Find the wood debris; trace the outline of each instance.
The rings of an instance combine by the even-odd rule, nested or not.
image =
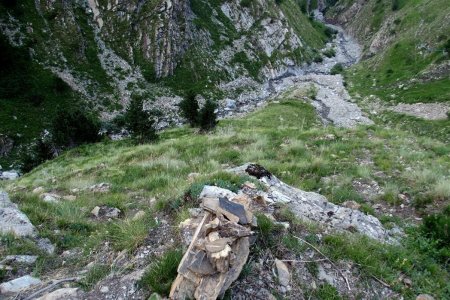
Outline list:
[[[247,260],[249,253],[249,238],[253,233],[250,227],[254,220],[253,214],[250,210],[251,199],[242,195],[237,196],[230,199],[221,195],[214,197],[209,194],[201,199],[204,212],[203,216],[199,216],[195,219],[190,219],[181,223],[180,228],[191,231],[196,224],[195,233],[186,235],[192,237],[188,248],[178,267],[178,275],[172,285],[170,293],[170,299],[198,299],[207,300],[220,298],[230,286],[238,277]]]

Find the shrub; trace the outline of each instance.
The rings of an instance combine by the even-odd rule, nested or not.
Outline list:
[[[41,137],[21,152],[21,159],[22,163],[21,170],[24,172],[28,172],[37,166],[45,162],[54,158],[57,153],[56,149],[50,138]]]
[[[55,145],[61,148],[71,148],[82,144],[98,142],[102,136],[99,134],[100,128],[100,122],[97,116],[89,113],[80,108],[75,108],[73,109],[60,109],[56,114],[51,127],[52,138]]]
[[[125,128],[131,132],[132,136],[137,142],[142,143],[155,140],[158,138],[155,127],[155,117],[160,113],[156,111],[145,111],[143,108],[143,98],[139,96],[133,96],[129,106],[126,111],[124,115],[122,120],[125,126]]]
[[[392,6],[391,4],[392,11],[396,11],[400,8],[399,5],[400,7],[399,2],[399,0],[392,0]]]
[[[251,6],[252,2],[252,0],[241,0],[240,3],[241,6],[244,7],[249,8]]]
[[[331,48],[327,49],[324,51],[323,52],[324,55],[329,58],[334,57],[336,54],[336,52],[334,48]]]
[[[342,73],[344,69],[342,64],[338,63],[339,64],[334,65],[332,69],[330,70],[330,74],[333,75],[340,74]]]
[[[207,100],[204,107],[200,110],[199,115],[199,122],[200,128],[204,131],[208,131],[214,128],[217,124],[217,116],[215,111],[217,107],[216,103],[215,103],[211,100]]]
[[[159,259],[151,265],[149,269],[144,275],[139,284],[144,287],[149,286],[152,291],[158,293],[162,295],[168,295],[173,281],[177,275],[177,269],[183,255],[180,250],[171,250],[166,253]]]
[[[189,92],[185,98],[180,102],[179,106],[181,115],[187,120],[189,124],[193,127],[197,125],[199,120],[199,106],[195,93],[191,92]]]
[[[441,213],[428,216],[423,220],[422,230],[425,236],[434,240],[438,241],[438,245],[443,248],[450,247],[450,206],[447,206]]]

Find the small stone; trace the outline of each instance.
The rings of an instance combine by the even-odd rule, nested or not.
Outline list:
[[[50,203],[58,203],[61,198],[59,195],[48,193],[44,193],[41,195],[41,199],[45,202]]]
[[[404,277],[403,282],[405,285],[405,286],[410,287],[412,286],[412,283],[411,279],[407,278],[405,278]]]
[[[355,201],[344,201],[346,202],[342,203],[342,206],[355,210],[359,210],[361,207],[361,205]]]
[[[247,181],[246,181],[243,186],[250,189],[256,189],[256,185],[254,183]]]
[[[428,294],[421,294],[417,296],[416,299],[417,300],[434,300],[435,298]]]
[[[42,283],[39,279],[29,276],[31,275],[27,275],[22,277],[0,284],[0,293],[2,294],[17,293],[26,289],[32,286],[38,285]]]
[[[141,210],[139,211],[134,215],[132,219],[134,220],[138,220],[144,217],[146,213],[144,212],[146,211]]]
[[[39,195],[44,193],[45,191],[46,190],[42,187],[38,187],[34,189],[33,189],[32,193],[34,194],[38,194]]]
[[[101,293],[108,293],[109,291],[109,287],[107,286],[102,286],[100,290]]]
[[[95,217],[95,218],[110,219],[114,219],[118,218],[122,215],[122,211],[120,209],[104,205],[102,206],[97,206],[91,211],[91,215]]]
[[[74,195],[66,195],[62,197],[64,198],[63,199],[67,201],[74,201],[78,198]]]
[[[189,174],[188,175],[188,180],[190,183],[194,182],[195,179],[201,175],[198,173],[191,173]]]
[[[39,249],[40,249],[51,255],[52,253],[53,255],[55,251],[55,247],[48,238],[41,238],[37,240],[36,243]]]
[[[95,206],[93,210],[92,208],[91,215],[93,215],[94,217],[98,217],[99,216],[100,208],[101,207],[97,206],[96,207]]]
[[[289,285],[290,279],[290,274],[289,270],[284,262],[280,260],[276,259],[275,262],[275,266],[276,266],[279,283],[284,287],[286,287]]]

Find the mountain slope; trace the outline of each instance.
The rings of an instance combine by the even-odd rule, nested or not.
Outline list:
[[[450,8],[446,0],[427,1],[415,0],[344,0],[340,1],[330,1],[335,4],[327,8],[327,17],[345,27],[348,32],[356,37],[364,47],[364,58],[361,64],[355,67],[348,73],[349,79],[355,86],[355,90],[365,96],[373,94],[386,101],[411,103],[422,102],[443,102],[450,101],[450,35]]]
[[[132,94],[142,94],[151,107],[161,108],[166,118],[163,122],[164,126],[179,122],[175,106],[187,90],[218,100],[237,96],[241,91],[258,89],[262,83],[273,77],[282,75],[289,69],[311,61],[320,55],[318,51],[329,37],[323,25],[311,20],[303,14],[294,0],[286,0],[278,4],[273,0],[249,1],[164,0],[132,1],[49,1],[27,0],[23,1],[5,0],[0,2],[0,27],[2,34],[2,42],[7,48],[14,47],[34,69],[31,73],[40,74],[30,79],[30,83],[37,92],[39,100],[31,104],[23,99],[35,98],[25,85],[21,87],[21,92],[14,95],[1,92],[0,129],[8,145],[13,141],[13,154],[0,157],[0,163],[7,167],[15,160],[19,145],[29,142],[47,128],[58,106],[65,107],[80,105],[91,111],[99,112],[103,120],[108,121],[126,107]],[[55,92],[46,82],[58,81],[64,93]],[[8,56],[13,50],[1,49],[6,60],[15,61],[15,56]],[[6,75],[14,73],[19,77],[24,71],[14,64],[16,68]],[[39,118],[29,118],[43,111]],[[2,89],[12,81],[2,83]]]

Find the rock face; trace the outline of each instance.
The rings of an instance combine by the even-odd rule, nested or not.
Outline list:
[[[20,237],[29,236],[35,236],[36,234],[35,227],[31,223],[27,216],[18,209],[17,205],[11,202],[9,198],[7,193],[0,191],[0,231],[2,234],[11,233],[15,235]]]
[[[287,204],[294,214],[301,219],[317,222],[331,229],[338,230],[344,230],[352,232],[358,232],[374,239],[384,242],[396,242],[391,231],[386,230],[378,219],[371,215],[367,215],[360,211],[336,205],[330,202],[322,195],[312,192],[306,192],[288,185],[279,180],[279,179],[272,174],[271,178],[265,177],[259,179],[268,189],[265,196],[270,202]],[[228,171],[239,174],[247,174],[245,170],[250,166],[248,164]]]

